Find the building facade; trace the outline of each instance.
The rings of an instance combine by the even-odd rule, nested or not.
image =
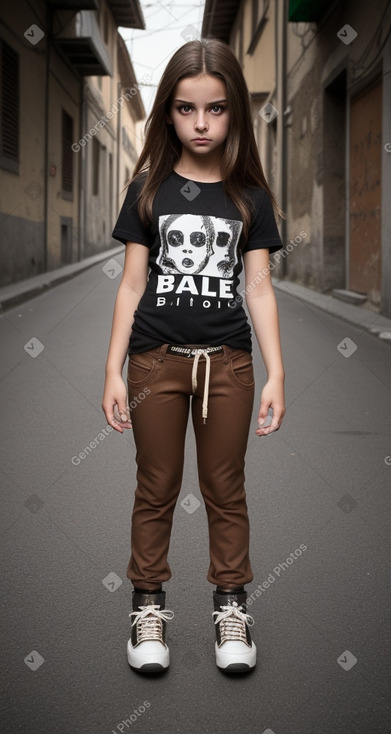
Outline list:
[[[122,3],[117,0],[71,0],[39,0],[33,4],[23,3],[17,6],[9,0],[4,0],[0,9],[1,95],[0,170],[1,188],[0,211],[0,285],[7,285],[81,259],[110,247],[112,226],[117,215],[121,191],[132,170],[141,145],[140,124],[145,114],[139,90],[143,80],[137,80],[124,42],[118,31],[118,26],[145,28],[139,2]]]
[[[273,272],[279,276],[356,303],[391,317],[391,210],[388,204],[391,173],[391,4],[384,0],[366,3],[362,0],[337,0],[333,2],[305,0],[243,0],[239,2],[220,3],[207,0],[203,24],[203,35],[211,35],[229,42],[241,63],[252,99],[254,127],[266,176],[287,218],[279,226],[284,241],[293,245]],[[227,10],[224,20],[221,10],[224,5]]]

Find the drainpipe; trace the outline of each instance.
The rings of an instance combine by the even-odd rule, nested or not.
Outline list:
[[[44,186],[44,210],[43,214],[44,224],[43,263],[43,272],[47,272],[48,264],[48,218],[49,178],[48,174],[49,156],[49,91],[50,69],[50,58],[52,45],[53,29],[53,8],[48,2],[47,7],[47,21],[46,25],[47,35],[46,58],[45,81],[45,98],[44,121],[44,178],[43,182]]]
[[[279,113],[279,119],[277,123],[277,159],[278,201],[281,208],[285,214],[287,210],[287,168],[286,120],[284,113],[286,109],[286,84],[287,64],[286,60],[287,52],[287,34],[288,10],[289,0],[284,0],[281,2],[275,1],[275,11],[276,15],[275,24],[276,62],[277,100],[277,105]],[[280,220],[280,232],[283,245],[285,245],[287,237],[287,224],[286,220]],[[284,278],[287,271],[285,258],[282,258],[282,278]]]

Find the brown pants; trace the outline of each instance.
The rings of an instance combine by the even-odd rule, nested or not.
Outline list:
[[[206,360],[201,355],[197,369],[197,388],[193,394],[192,373],[194,358],[170,353],[167,344],[147,352],[130,355],[128,366],[128,389],[138,469],[131,530],[131,555],[126,574],[135,587],[150,590],[171,578],[171,570],[167,561],[174,510],[181,487],[184,459],[185,438],[190,402],[196,440],[199,483],[208,516],[210,565],[206,579],[213,584],[232,588],[250,582],[253,578],[249,557],[249,524],[244,483],[244,464],[254,396],[254,379],[252,357],[249,352],[224,345],[221,353],[210,352],[210,374],[207,423],[203,422],[202,413]]]

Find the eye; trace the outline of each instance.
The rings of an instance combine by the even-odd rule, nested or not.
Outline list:
[[[218,232],[216,240],[216,245],[220,247],[226,247],[230,238],[230,237],[229,233],[225,232]]]
[[[177,247],[183,244],[183,234],[181,231],[177,230],[172,230],[168,232],[167,236],[167,240],[170,246]]]
[[[178,111],[183,113],[184,114],[188,114],[190,113],[192,109],[190,105],[181,104],[183,105],[179,105],[177,108]]]
[[[210,108],[210,110],[213,114],[217,115],[222,113],[224,112],[226,108],[221,106],[222,105],[214,105],[214,106]]]
[[[206,238],[204,233],[202,232],[192,232],[190,235],[190,241],[192,245],[196,247],[200,247],[205,245]]]

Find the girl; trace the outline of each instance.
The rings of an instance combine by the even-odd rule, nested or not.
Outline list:
[[[256,664],[256,648],[248,629],[255,621],[246,612],[245,584],[254,579],[249,557],[249,524],[244,483],[244,461],[254,398],[251,330],[237,290],[244,262],[248,309],[267,372],[267,381],[262,391],[256,433],[261,437],[279,429],[284,415],[284,371],[280,343],[277,305],[268,267],[269,254],[282,247],[273,212],[274,200],[263,173],[253,133],[248,93],[241,68],[229,46],[215,39],[187,42],[173,55],[162,77],[146,127],[146,140],[112,235],[126,246],[124,269],[115,304],[102,407],[109,425],[119,432],[133,427],[138,471],[131,527],[131,555],[126,574],[134,586],[131,636],[126,650],[130,666],[144,672],[162,671],[169,666],[169,651],[165,641],[166,623],[174,614],[166,608],[162,584],[172,576],[167,560],[173,513],[181,486],[186,428],[190,405],[196,440],[199,481],[208,516],[210,561],[207,579],[213,586],[216,666],[228,672],[248,671]],[[131,420],[121,371],[129,354],[127,380]],[[274,412],[271,424],[263,427],[269,408]]]

